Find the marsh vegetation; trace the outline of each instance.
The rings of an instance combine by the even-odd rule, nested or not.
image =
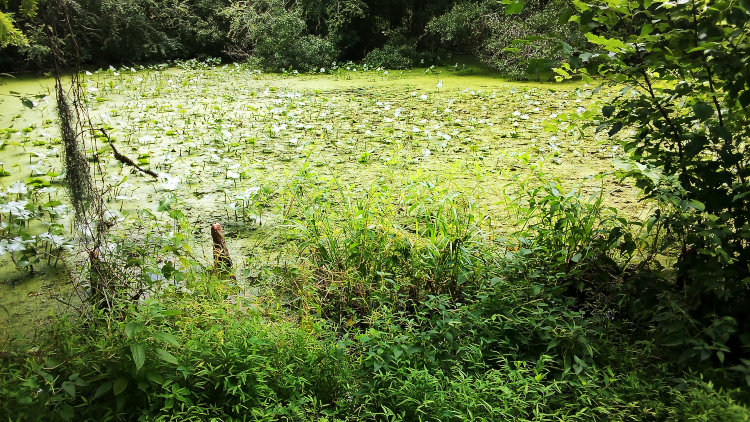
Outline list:
[[[19,68],[54,64],[54,76],[1,75],[0,94],[0,415],[17,420],[748,420],[750,373],[747,303],[750,272],[748,168],[747,2],[577,2],[571,6],[553,2],[402,2],[378,9],[369,1],[221,2],[186,1],[170,14],[145,2],[52,1],[1,5],[0,48],[9,48],[0,66]],[[111,15],[92,14],[84,5]],[[219,50],[224,58],[204,57]]]

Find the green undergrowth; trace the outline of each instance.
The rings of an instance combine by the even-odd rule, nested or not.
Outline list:
[[[366,327],[339,328],[323,319],[308,317],[296,321],[270,303],[226,299],[232,289],[209,275],[191,275],[191,293],[168,291],[155,298],[85,320],[61,318],[32,350],[4,346],[2,357],[0,411],[14,420],[300,420],[747,420],[748,410],[734,401],[739,392],[722,390],[692,375],[675,379],[649,342],[632,342],[632,336],[620,323],[589,317],[570,300],[536,284],[493,278],[459,303],[447,295],[430,296],[407,310],[396,311],[386,299],[371,315]]]
[[[493,231],[489,216],[467,197],[425,185],[412,196],[395,202],[385,187],[355,194],[342,189],[343,211],[331,212],[321,196],[297,194],[288,211],[289,239],[298,241],[298,262],[282,267],[266,263],[251,289],[238,278],[220,279],[172,241],[155,242],[140,259],[134,243],[120,250],[130,278],[150,281],[137,300],[118,300],[113,307],[60,316],[37,339],[7,342],[0,347],[0,413],[10,420],[300,420],[668,420],[747,421],[750,416],[740,374],[727,366],[678,361],[664,342],[654,316],[667,306],[657,298],[655,309],[636,308],[647,297],[636,297],[631,290],[650,275],[649,282],[667,284],[656,263],[649,263],[653,226],[629,223],[603,204],[602,193],[587,195],[541,176],[508,185],[507,197],[514,205],[506,217],[519,223],[517,232],[503,234]],[[184,217],[164,206],[174,220],[171,230],[185,224]]]

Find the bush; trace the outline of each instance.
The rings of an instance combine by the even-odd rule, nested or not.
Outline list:
[[[620,6],[600,8],[597,2],[575,4],[572,18],[581,24],[591,45],[577,54],[582,64],[592,66],[579,71],[584,75],[595,68],[609,77],[612,84],[629,86],[616,100],[602,107],[601,121],[593,123],[613,136],[625,128],[633,130],[623,138],[623,145],[634,162],[622,165],[622,176],[632,178],[658,206],[651,226],[664,229],[665,250],[676,250],[674,283],[661,291],[661,311],[654,316],[664,335],[665,345],[673,348],[678,363],[692,358],[711,365],[746,361],[750,338],[746,334],[750,328],[748,282],[750,278],[750,192],[747,141],[750,130],[750,87],[747,83],[747,62],[750,57],[750,46],[741,43],[750,28],[750,7],[745,3],[706,0],[675,5],[667,11],[656,4],[627,1]],[[557,70],[564,77],[570,77],[571,66]],[[590,65],[592,57],[600,62]]]
[[[287,10],[282,2],[271,1],[251,6],[236,5],[228,14],[231,23],[230,38],[232,45],[228,51],[236,58],[249,58],[251,64],[272,71],[291,69],[310,71],[328,67],[337,57],[337,53],[332,43],[323,38],[307,34],[306,24],[299,10]]]
[[[364,62],[370,67],[375,68],[380,67],[388,69],[404,69],[411,68],[415,63],[415,43],[407,40],[401,37],[393,37],[383,47],[375,48],[365,57]]]
[[[341,399],[346,375],[346,361],[335,341],[319,327],[305,330],[294,324],[252,311],[239,304],[230,305],[220,299],[226,293],[214,279],[200,276],[203,285],[216,283],[214,292],[193,295],[167,294],[136,307],[118,310],[116,315],[101,315],[82,325],[60,319],[34,354],[3,354],[0,375],[0,411],[3,415],[26,420],[109,420],[120,419],[177,420],[221,418],[241,419],[251,415],[258,419],[271,418],[312,419]]]

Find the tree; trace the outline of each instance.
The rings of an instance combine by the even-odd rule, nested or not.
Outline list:
[[[576,53],[576,60],[588,73],[598,72],[622,88],[616,101],[603,107],[600,128],[614,135],[624,129],[630,129],[622,143],[636,164],[623,166],[626,176],[633,177],[648,196],[657,200],[661,206],[651,221],[666,228],[669,234],[667,246],[676,246],[675,282],[673,300],[679,301],[686,314],[664,312],[658,315],[666,343],[680,347],[682,359],[699,356],[703,361],[713,356],[723,363],[726,351],[738,355],[750,345],[750,254],[750,90],[750,0],[577,0],[571,3],[570,20],[580,24],[591,47]],[[565,78],[576,72],[573,66],[557,70]]]
[[[27,17],[34,17],[37,7],[37,0],[22,0],[18,5],[10,3],[13,7],[9,7],[9,0],[5,0],[4,2],[0,2],[0,29],[0,49],[4,48],[10,45],[17,46],[26,44],[27,40],[23,33],[14,25],[13,15],[11,10],[18,10],[19,13]]]

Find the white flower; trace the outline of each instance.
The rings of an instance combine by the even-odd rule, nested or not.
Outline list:
[[[62,246],[65,242],[65,238],[63,236],[55,235],[49,232],[46,232],[41,234],[37,237],[39,238],[58,247]]]
[[[419,98],[422,100],[427,100],[428,98],[429,97],[425,94],[421,94]]]
[[[442,88],[443,84],[443,81],[441,80],[436,84],[436,88],[438,89]]]
[[[421,150],[422,154],[425,158],[426,158],[430,156],[431,155],[431,151],[429,149],[425,148]]]
[[[326,69],[323,67],[321,67],[319,71],[321,73],[325,73]]]
[[[25,241],[20,237],[16,237],[9,242],[5,245],[5,249],[10,253],[23,251],[26,249],[25,244],[29,241]]]
[[[161,173],[158,178],[162,181],[161,188],[168,191],[174,191],[180,183],[180,178],[165,173]]]
[[[132,196],[119,195],[115,197],[116,200],[121,201],[135,201],[139,199],[136,195]]]
[[[28,193],[28,188],[23,182],[19,181],[17,181],[8,188],[8,193],[13,194],[17,194],[24,195]]]
[[[228,170],[227,173],[227,178],[232,179],[237,179],[240,177],[239,173],[236,172],[231,170]]]
[[[246,201],[253,197],[260,191],[260,187],[250,187],[238,195],[237,194],[236,199],[240,199],[241,200]]]
[[[7,213],[11,215],[25,220],[30,218],[31,213],[25,208],[29,201],[13,201],[6,204],[0,204],[0,212]]]

